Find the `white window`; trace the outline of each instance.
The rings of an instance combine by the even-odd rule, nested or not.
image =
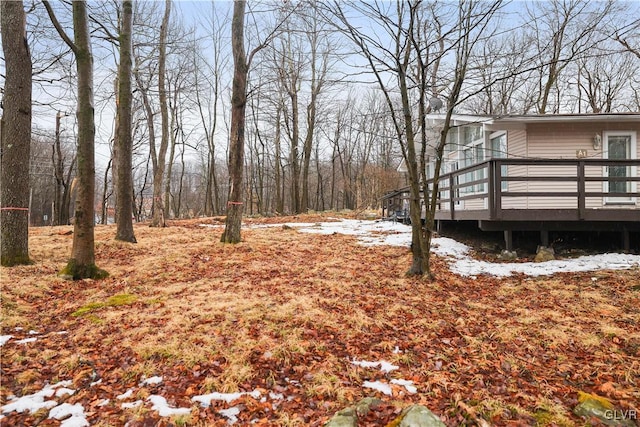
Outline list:
[[[491,158],[507,158],[507,134],[505,131],[495,132],[490,135],[491,153],[490,152]],[[506,178],[508,171],[508,167],[505,165],[501,165],[501,176]],[[508,181],[501,181],[501,188],[503,192],[508,190]]]
[[[484,138],[481,125],[475,125],[473,126],[465,127],[463,132],[465,144],[461,151],[460,158],[460,167],[463,168],[477,164],[485,160]],[[473,171],[464,174],[461,178],[461,184],[480,180],[485,178],[485,168]],[[485,191],[485,187],[483,183],[462,187],[461,192],[465,194]]]

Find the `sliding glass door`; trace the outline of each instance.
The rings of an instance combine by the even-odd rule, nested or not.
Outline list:
[[[637,175],[636,167],[619,165],[605,167],[606,177],[615,178],[617,181],[605,182],[605,192],[611,193],[604,201],[609,204],[622,203],[635,203],[635,198],[625,196],[624,193],[635,192],[636,187],[633,182],[623,179]],[[637,158],[636,137],[635,132],[629,132],[611,131],[605,133],[605,145],[603,153],[605,159],[616,160],[627,160]],[[622,196],[616,198],[615,193],[621,193]]]

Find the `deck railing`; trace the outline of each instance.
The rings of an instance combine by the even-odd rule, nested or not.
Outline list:
[[[636,200],[640,195],[638,189],[640,160],[572,159],[493,159],[440,175],[438,194],[437,219],[525,220],[541,219],[588,220],[609,220],[605,213],[616,210],[616,218],[640,221],[640,213]],[[428,186],[433,189],[433,180]]]

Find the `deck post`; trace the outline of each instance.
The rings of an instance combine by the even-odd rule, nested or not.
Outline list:
[[[623,227],[622,234],[622,242],[623,250],[628,253],[630,250],[630,233],[628,228],[627,227]]]
[[[549,246],[549,234],[548,230],[544,230],[544,229],[540,231],[541,245],[548,248]]]
[[[509,230],[504,230],[505,248],[508,252],[513,250],[513,233],[511,229],[507,229]]]

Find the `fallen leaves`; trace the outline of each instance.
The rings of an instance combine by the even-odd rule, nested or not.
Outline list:
[[[64,264],[69,242],[48,228],[30,230],[35,265],[3,270],[2,384],[0,402],[4,406],[15,396],[30,395],[59,380],[71,380],[76,393],[66,397],[65,403],[83,406],[90,424],[167,425],[178,416],[188,425],[224,425],[234,416],[240,425],[320,425],[336,411],[369,395],[392,399],[371,411],[362,425],[382,425],[395,419],[404,405],[424,403],[451,426],[490,423],[494,425],[530,425],[543,418],[559,425],[581,424],[571,412],[580,391],[604,397],[623,409],[634,409],[639,401],[640,293],[633,289],[640,279],[639,271],[559,274],[553,277],[465,278],[451,274],[439,257],[432,260],[437,278],[433,283],[403,276],[411,256],[405,248],[360,246],[353,237],[340,235],[312,235],[278,227],[244,230],[244,241],[236,246],[217,243],[221,229],[200,227],[196,220],[161,228],[137,227],[137,246],[114,242],[114,227],[96,227],[98,265],[112,273],[107,280],[70,283],[59,280],[54,273]],[[43,415],[9,412],[3,424],[33,424]],[[213,394],[240,393],[236,401],[210,401],[206,408],[193,398]],[[327,221],[326,217],[268,218],[260,223]],[[363,384],[386,385],[383,392]],[[89,308],[82,316],[71,316],[82,307]],[[259,389],[260,397],[246,395]]]

